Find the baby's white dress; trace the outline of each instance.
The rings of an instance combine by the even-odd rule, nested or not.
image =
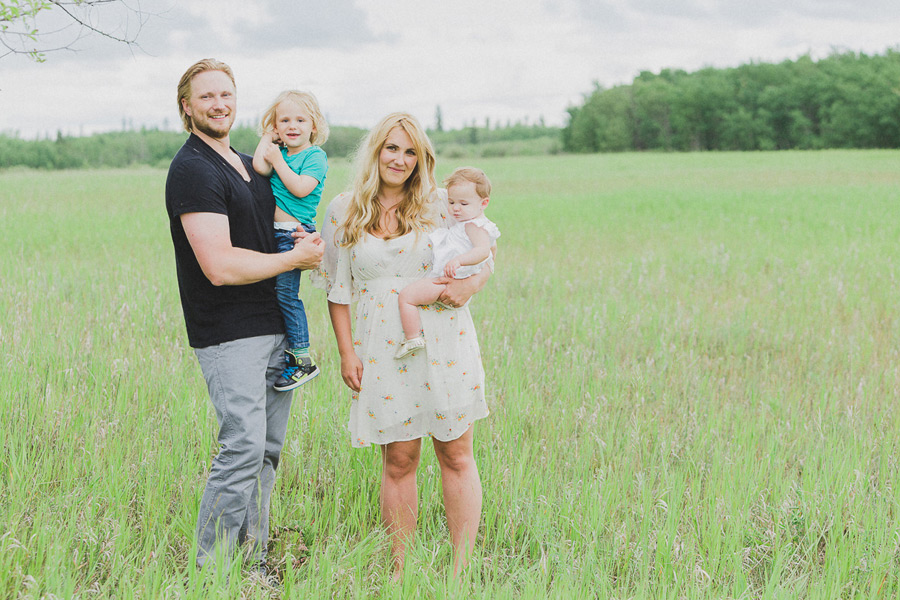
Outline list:
[[[440,228],[428,234],[433,246],[434,261],[430,277],[441,277],[448,262],[459,255],[472,249],[473,245],[465,230],[465,226],[470,223],[482,228],[488,233],[491,247],[500,236],[500,231],[494,223],[482,215],[468,221],[460,222],[447,228]],[[464,279],[478,273],[487,264],[492,264],[492,254],[487,259],[475,265],[466,265],[458,267],[454,279]]]
[[[484,389],[484,374],[478,342],[468,305],[455,309],[436,304],[419,308],[427,347],[399,360],[394,358],[397,347],[404,339],[399,313],[398,294],[407,284],[430,275],[433,260],[432,245],[428,235],[412,233],[386,241],[367,234],[351,249],[337,245],[336,234],[349,202],[349,195],[339,195],[328,206],[321,233],[327,247],[319,270],[310,273],[313,284],[324,289],[330,302],[356,305],[353,338],[354,348],[363,365],[361,392],[351,392],[349,427],[353,448],[416,439],[429,435],[443,441],[456,439],[468,430],[474,421],[488,415]],[[432,217],[438,228],[447,228],[448,222],[444,193],[434,198]]]

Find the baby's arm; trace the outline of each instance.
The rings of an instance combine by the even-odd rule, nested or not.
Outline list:
[[[473,295],[482,289],[492,274],[492,269],[484,268],[477,273],[464,279],[442,278],[437,278],[437,282],[446,284],[444,290],[439,299],[441,303],[453,307],[463,306]],[[497,248],[496,244],[491,247],[491,252],[495,259],[497,254]]]
[[[487,259],[491,253],[491,242],[489,234],[483,228],[478,226],[473,223],[466,223],[465,227],[465,231],[470,240],[473,245],[472,249],[459,255],[448,262],[444,270],[444,275],[448,277],[454,277],[458,268],[462,266],[476,265]]]
[[[265,176],[270,176],[272,171],[272,166],[266,158],[267,152],[271,146],[278,147],[274,143],[274,138],[278,135],[273,132],[267,132],[262,135],[254,154],[252,164],[255,171],[259,174]]]

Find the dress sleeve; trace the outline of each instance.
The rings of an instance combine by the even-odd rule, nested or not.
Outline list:
[[[338,229],[343,220],[349,200],[349,196],[343,194],[336,197],[328,206],[320,235],[325,244],[324,256],[318,268],[310,272],[310,280],[315,287],[325,290],[328,301],[338,304],[350,304],[356,297],[350,265],[350,249],[339,244],[340,240]]]

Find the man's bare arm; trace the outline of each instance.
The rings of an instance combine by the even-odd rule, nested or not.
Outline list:
[[[322,257],[324,245],[317,233],[311,234],[298,240],[294,248],[287,252],[276,254],[268,254],[232,246],[230,237],[228,216],[216,213],[187,213],[180,216],[187,238],[204,273],[213,285],[244,285],[264,280],[293,269],[309,269],[318,265]]]

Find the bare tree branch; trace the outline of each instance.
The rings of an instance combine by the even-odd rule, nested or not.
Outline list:
[[[97,35],[132,48],[139,47],[137,40],[145,24],[152,15],[141,8],[140,0],[129,1],[125,0],[18,0],[8,1],[0,0],[0,45],[7,51],[0,54],[0,58],[15,54],[27,55],[37,62],[44,62],[46,53],[67,49],[75,51],[75,44],[88,36]],[[124,16],[115,27],[100,24],[101,10],[111,10],[114,6],[124,10]],[[51,13],[58,15],[64,24],[48,29],[46,23],[38,27],[38,19]]]

